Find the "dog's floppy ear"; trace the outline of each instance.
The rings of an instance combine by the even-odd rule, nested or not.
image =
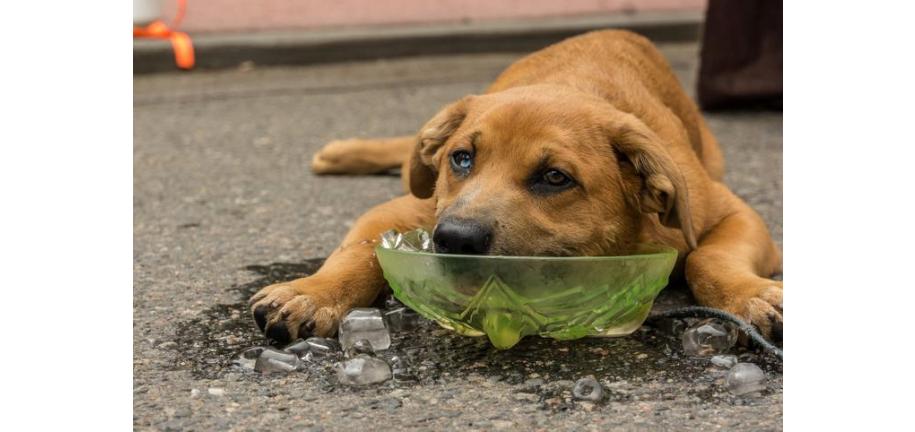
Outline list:
[[[696,239],[694,234],[689,206],[688,188],[683,174],[672,158],[659,137],[648,127],[634,116],[620,113],[623,117],[612,122],[612,143],[616,152],[622,158],[621,165],[630,164],[641,180],[637,186],[639,190],[633,190],[631,195],[643,213],[658,213],[661,223],[668,227],[677,228],[681,230],[690,249],[696,249]]]
[[[437,171],[434,160],[436,153],[458,128],[466,116],[469,96],[447,106],[426,123],[419,132],[414,150],[410,157],[409,170],[409,184],[411,193],[421,199],[432,197],[437,176]]]

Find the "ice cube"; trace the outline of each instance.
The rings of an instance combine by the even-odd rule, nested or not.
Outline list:
[[[432,244],[431,237],[428,232],[421,228],[404,233],[399,233],[393,229],[385,232],[381,234],[381,247],[388,249],[392,249],[408,251],[417,251],[432,252]]]
[[[374,308],[357,308],[350,310],[340,323],[339,332],[339,341],[345,351],[350,351],[354,344],[358,341],[362,339],[368,340],[374,351],[380,351],[388,349],[390,346],[391,340],[389,332],[385,324],[381,311]]]
[[[283,351],[289,352],[295,354],[300,358],[304,356],[309,351],[310,347],[308,343],[305,340],[299,339],[283,348]]]
[[[572,392],[575,399],[595,402],[599,402],[603,397],[603,389],[600,383],[592,376],[588,376],[583,378],[582,378],[575,382]]]
[[[296,370],[300,365],[300,359],[296,354],[268,347],[258,357],[254,367],[256,371],[263,373],[290,372]]]
[[[684,351],[687,355],[702,356],[706,356],[724,352],[731,348],[737,342],[737,328],[728,323],[723,323],[714,319],[707,319],[698,322],[685,330],[682,335],[681,339]]]
[[[359,339],[352,345],[349,351],[347,351],[347,356],[350,356],[358,354],[373,354],[374,350],[369,340],[365,339]]]
[[[391,229],[381,234],[381,246],[386,249],[396,249],[399,244],[401,240],[401,236],[395,229]]]
[[[390,367],[384,360],[364,354],[361,354],[353,358],[340,363],[336,363],[334,367],[338,380],[341,384],[359,386],[383,382],[392,378],[392,372]]]
[[[384,308],[387,310],[392,310],[400,307],[404,307],[404,305],[397,299],[392,295],[389,295],[385,300],[384,304]]]
[[[238,356],[233,362],[233,364],[244,369],[250,370],[254,369],[255,365],[257,359],[264,350],[264,347],[253,347],[245,350],[241,352]]]
[[[730,392],[738,396],[754,394],[766,389],[766,377],[764,372],[756,365],[752,363],[738,363],[730,369],[726,378],[726,384]]]
[[[732,368],[736,364],[738,363],[738,358],[734,355],[716,355],[712,356],[710,360],[712,364],[721,368],[728,369]]]
[[[655,327],[662,332],[671,335],[680,335],[687,327],[683,320],[679,319],[671,318],[662,318],[655,321],[654,322]]]
[[[404,357],[400,356],[393,356],[391,359],[391,366],[394,379],[398,381],[409,381],[417,379],[412,373],[410,365]]]
[[[432,244],[428,232],[422,229],[416,229],[402,234],[401,239],[401,243],[397,249],[411,251],[431,251]]]
[[[384,312],[384,317],[388,328],[392,331],[397,332],[415,329],[419,321],[419,315],[405,307],[398,307]]]
[[[272,358],[259,358],[255,365],[255,370],[261,373],[286,373],[294,371],[297,369],[297,365],[285,362]]]
[[[338,341],[334,339],[319,337],[316,336],[308,338],[305,342],[309,345],[309,351],[315,355],[324,356],[337,353],[342,349]]]

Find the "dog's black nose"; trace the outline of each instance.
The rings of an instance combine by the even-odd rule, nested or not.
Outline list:
[[[489,250],[493,233],[490,228],[475,221],[452,218],[439,220],[433,233],[433,240],[436,253],[459,254],[472,254],[477,255],[486,254]]]

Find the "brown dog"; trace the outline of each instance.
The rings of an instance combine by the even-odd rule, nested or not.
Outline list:
[[[270,338],[283,341],[314,334],[333,335],[341,317],[351,308],[370,305],[385,285],[373,251],[380,233],[392,228],[403,231],[421,227],[432,230],[436,250],[447,253],[534,255],[624,255],[638,242],[660,242],[680,250],[679,268],[699,303],[732,312],[755,324],[765,335],[782,332],[782,283],[768,278],[780,269],[780,255],[761,217],[722,183],[723,157],[695,104],[687,97],[661,54],[643,37],[624,31],[601,31],[574,37],[523,58],[503,72],[484,95],[466,97],[444,108],[421,129],[418,137],[331,142],[314,157],[313,168],[316,173],[373,173],[403,165],[404,184],[411,193],[378,206],[361,217],[323,267],[310,277],[266,287],[250,299],[254,318]]]

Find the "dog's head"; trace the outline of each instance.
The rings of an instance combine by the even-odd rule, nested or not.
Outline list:
[[[449,253],[511,255],[605,255],[626,253],[637,242],[643,214],[656,212],[663,224],[682,229],[688,244],[694,246],[684,178],[657,135],[634,116],[617,110],[604,101],[581,94],[571,95],[564,91],[546,87],[511,90],[483,96],[469,96],[444,108],[421,129],[410,163],[410,192],[421,198],[435,197],[438,222],[432,235],[437,251]]]

